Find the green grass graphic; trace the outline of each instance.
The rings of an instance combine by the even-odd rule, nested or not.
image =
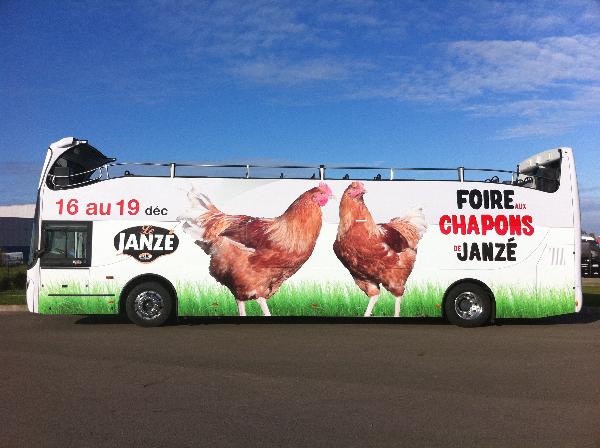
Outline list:
[[[341,283],[322,284],[314,282],[298,284],[286,284],[267,302],[273,316],[312,316],[351,317],[363,315],[368,302],[366,295],[353,284]],[[50,285],[41,291],[39,303],[40,314],[116,314],[119,310],[118,300],[120,293],[119,286],[97,283],[87,287],[74,285],[64,289],[61,284]],[[574,293],[568,289],[544,289],[535,294],[535,290],[501,286],[492,288],[495,294],[497,317],[511,318],[530,317],[543,317],[574,312]],[[238,316],[238,311],[234,298],[227,288],[214,283],[181,282],[175,285],[178,296],[178,315],[183,316]],[[402,317],[438,317],[442,315],[441,305],[445,287],[432,283],[420,285],[409,285],[403,298],[401,312]],[[394,316],[394,298],[388,291],[383,291],[372,316]],[[262,313],[255,300],[246,303],[247,315],[261,317]],[[114,294],[114,296],[53,296],[49,294]]]
[[[121,289],[117,286],[104,283],[89,284],[89,288],[78,284],[72,284],[67,288],[63,288],[61,283],[56,284],[51,284],[45,287],[40,291],[39,302],[39,312],[45,314],[117,314],[119,310],[119,306],[118,302]],[[49,294],[113,294],[113,296],[53,296]]]
[[[511,318],[528,317],[533,318],[550,316],[571,313],[575,312],[575,300],[574,291],[564,288],[557,288],[539,289],[537,294],[532,290],[514,288],[501,286],[494,289],[496,304],[496,313],[497,317]]]
[[[267,302],[273,316],[363,316],[368,302],[368,297],[353,284],[328,284],[307,283],[285,285]],[[188,283],[177,285],[179,303],[179,316],[225,316],[238,314],[237,307],[234,298],[226,288],[218,285],[195,285]],[[439,306],[442,290],[434,286],[408,288],[402,303],[402,316],[441,316],[441,310]],[[393,316],[394,308],[394,298],[389,292],[383,292],[373,312],[373,316]],[[248,301],[246,307],[247,315],[260,316],[262,313],[256,301]]]
[[[273,316],[327,316],[338,317],[363,315],[368,302],[366,295],[353,284],[328,284],[307,283],[301,284],[285,285],[267,302]],[[573,291],[567,289],[544,289],[536,295],[535,291],[522,288],[499,287],[493,288],[496,300],[496,317],[512,318],[527,317],[541,317],[571,313],[575,308]],[[234,298],[226,288],[218,285],[205,285],[186,283],[177,286],[179,301],[179,316],[234,316],[238,314]],[[442,313],[441,306],[445,288],[437,284],[414,285],[407,289],[402,302],[401,317],[441,317]],[[383,291],[372,316],[393,316],[394,308],[394,298],[389,292]],[[247,314],[259,317],[262,313],[256,301],[249,301],[246,306]]]

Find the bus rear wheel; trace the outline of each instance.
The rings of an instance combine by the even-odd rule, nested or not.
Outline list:
[[[448,293],[444,305],[445,314],[449,322],[455,325],[463,327],[475,327],[483,325],[489,321],[492,311],[492,300],[489,293],[482,287],[474,283],[463,283],[453,287]]]
[[[125,304],[126,313],[129,319],[135,324],[146,327],[150,327],[163,325],[169,318],[172,312],[173,306],[173,299],[167,289],[157,282],[144,282],[132,288],[127,296]]]

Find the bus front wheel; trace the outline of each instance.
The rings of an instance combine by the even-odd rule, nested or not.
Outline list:
[[[149,327],[162,325],[167,321],[171,314],[173,307],[173,299],[167,289],[157,282],[144,282],[132,288],[126,299],[125,307],[128,318],[134,323],[141,326]]]
[[[448,293],[444,305],[445,315],[450,323],[463,327],[475,327],[483,325],[489,321],[492,311],[492,300],[489,293],[482,287],[474,283],[462,283],[452,288]]]

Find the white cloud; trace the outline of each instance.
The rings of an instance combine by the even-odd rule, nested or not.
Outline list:
[[[575,86],[570,87],[569,92],[571,96],[564,98],[533,99],[514,101],[509,101],[493,104],[478,104],[467,108],[471,113],[481,116],[494,116],[517,117],[521,118],[521,123],[501,131],[498,136],[502,138],[510,138],[537,135],[557,135],[567,132],[577,126],[594,123],[600,121],[600,86]]]
[[[408,72],[399,72],[395,75],[398,86],[388,90],[388,96],[406,98],[410,99],[412,94],[422,100],[424,92],[430,92],[424,97],[428,99],[457,100],[467,100],[487,93],[512,95],[527,92],[543,93],[543,90],[561,88],[569,90],[573,88],[573,82],[600,83],[600,60],[597,56],[600,52],[600,34],[546,38],[539,41],[458,41],[440,45],[439,51],[426,70],[417,66]]]
[[[304,60],[297,62],[282,60],[273,60],[251,61],[233,67],[232,72],[239,76],[253,81],[267,84],[286,85],[303,84],[303,83],[319,81],[337,81],[346,79],[350,77],[355,70],[369,70],[373,66],[367,63],[349,62],[344,62],[339,60],[327,58],[317,58]]]
[[[229,60],[234,57],[251,58],[264,58],[283,54],[288,55],[302,49],[314,50],[335,48],[343,41],[344,33],[340,31],[340,27],[364,27],[368,28],[383,25],[381,19],[367,11],[368,5],[364,2],[342,1],[314,3],[310,8],[297,2],[289,1],[250,0],[243,2],[232,0],[224,0],[213,2],[182,2],[170,0],[164,0],[148,9],[147,14],[154,29],[169,41],[185,45],[190,55],[205,55]]]
[[[343,13],[339,12],[323,13],[319,16],[319,20],[325,22],[342,23],[351,26],[362,26],[371,27],[383,24],[383,21],[374,15],[367,13],[347,12]]]
[[[6,188],[3,188],[3,192],[0,201],[0,205],[13,204],[22,204],[35,202],[37,185],[40,174],[41,162],[14,162],[5,160],[0,167],[0,175]],[[19,153],[13,148],[3,148],[3,154]]]
[[[434,104],[439,107],[463,110],[478,116],[497,116],[512,117],[518,123],[511,127],[500,131],[497,137],[512,138],[536,135],[552,135],[561,134],[577,126],[600,119],[600,34],[586,35],[562,36],[526,41],[521,40],[461,41],[447,43],[438,47],[438,52],[427,68],[416,66],[410,71],[389,74],[387,85],[363,88],[353,94],[351,98],[380,97]]]
[[[193,66],[212,74],[219,82],[232,76],[239,82],[281,86],[283,94],[322,101],[323,85],[341,100],[377,98],[420,103],[471,113],[475,116],[510,116],[515,124],[499,132],[498,137],[505,138],[562,133],[598,118],[600,77],[600,8],[594,0],[557,1],[553,0],[511,1],[477,0],[442,6],[437,2],[406,2],[402,4],[348,0],[317,2],[309,8],[293,1],[248,0],[242,3],[232,0],[209,2],[179,2],[164,0],[146,10],[155,31]],[[441,35],[454,37],[446,42],[433,41]]]
[[[518,36],[525,39],[542,34],[556,35],[558,33],[566,35],[576,34],[599,23],[600,10],[597,0],[572,0],[568,1],[544,0],[517,1],[481,0],[473,0],[465,3],[452,2],[450,7],[461,7],[465,9],[457,20],[457,27],[470,34],[478,33],[482,39],[489,39],[490,35]]]
[[[457,62],[450,67],[448,85],[455,97],[475,100],[475,104],[467,108],[481,114],[519,117],[521,122],[515,126],[501,131],[499,137],[506,138],[540,135],[562,134],[574,127],[600,119],[600,34],[545,38],[539,41],[502,41],[480,42],[466,41],[453,43],[449,47],[450,56]],[[513,96],[521,96],[527,99],[515,101]]]
[[[480,94],[485,91],[502,92],[528,91],[551,86],[564,81],[600,81],[600,34],[547,38],[536,41],[459,41],[448,44],[448,53],[451,59],[449,86],[467,96]]]

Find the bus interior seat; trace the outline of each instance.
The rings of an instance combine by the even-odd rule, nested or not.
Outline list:
[[[500,180],[498,176],[495,175],[490,178],[486,179],[485,180],[486,183],[500,183]]]
[[[70,178],[72,175],[72,169],[68,166],[55,166],[54,173],[53,182],[55,186],[60,187],[68,186],[70,183]]]

